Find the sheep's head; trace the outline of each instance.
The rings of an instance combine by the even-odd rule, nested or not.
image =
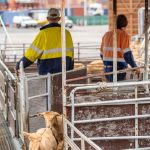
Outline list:
[[[40,134],[35,133],[31,133],[23,132],[24,137],[29,139],[30,142],[29,146],[29,150],[40,150],[40,143],[42,138]]]
[[[60,114],[56,112],[51,111],[49,112],[44,112],[39,114],[39,115],[44,117],[46,125],[47,128],[51,128],[55,126],[56,123],[57,125],[57,116],[60,116]]]

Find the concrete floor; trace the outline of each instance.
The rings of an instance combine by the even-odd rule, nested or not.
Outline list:
[[[100,26],[75,26],[71,29],[69,29],[71,33],[73,38],[73,42],[76,43],[80,42],[81,43],[100,43],[101,39],[104,34],[108,29],[108,25],[102,25]],[[26,29],[22,28],[19,29],[15,28],[7,28],[8,33],[13,43],[31,43],[37,33],[38,33],[39,29],[40,28],[30,28]],[[3,43],[5,39],[5,33],[1,26],[0,29],[0,35],[1,35],[0,39],[0,43]]]

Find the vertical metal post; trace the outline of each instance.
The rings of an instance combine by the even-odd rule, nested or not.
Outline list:
[[[13,51],[14,58],[14,62],[17,62],[17,55],[16,51]]]
[[[117,34],[116,23],[117,9],[117,0],[113,0],[113,18],[114,22],[113,20],[114,24],[114,28],[113,43],[113,81],[114,83],[117,82]]]
[[[52,74],[48,73],[47,78],[47,91],[48,95],[47,102],[47,110],[50,111],[51,109],[51,96],[52,98],[51,93],[51,75]]]
[[[67,16],[71,16],[71,12],[70,5],[70,0],[67,0]]]
[[[133,0],[128,1],[130,2],[129,6],[130,4],[130,34],[132,37],[133,33]]]
[[[20,136],[23,141],[24,141],[23,131],[25,131],[25,96],[24,98],[25,92],[24,94],[25,91],[24,86],[25,88],[24,83],[24,78],[25,74],[24,76],[23,65],[21,61],[20,66],[20,77],[19,75],[20,79],[20,87],[19,85],[20,89]]]
[[[26,116],[25,114],[26,118],[26,128],[28,132],[30,132],[30,128],[29,119],[29,106],[28,93],[28,83],[26,75],[24,79],[25,79],[25,102]]]
[[[19,106],[18,93],[18,78],[15,79],[17,80],[13,80],[14,88],[15,86],[15,91],[14,95],[16,102],[15,102],[16,116],[16,137],[19,138],[19,120],[20,122],[19,117],[19,113],[20,111]]]
[[[28,121],[29,117],[28,119],[29,113],[28,101],[27,96],[28,98],[27,89],[27,83],[26,78],[23,67],[23,63],[21,61],[20,66],[20,75],[21,87],[20,91],[21,89],[20,93],[21,91],[21,104],[22,102],[21,106],[22,112],[22,117],[21,115],[22,119],[22,124],[23,122],[22,127],[22,132],[25,131],[29,132],[29,119]]]
[[[25,43],[23,43],[23,56],[25,53]]]
[[[84,26],[88,25],[87,24],[86,18],[87,14],[87,0],[84,0]]]
[[[61,5],[61,36],[62,52],[62,90],[63,106],[63,118],[64,118],[66,118],[66,40],[65,25],[65,0],[62,0]],[[64,119],[63,119],[63,123],[64,135],[68,134],[67,133],[67,127],[65,123]],[[64,148],[65,150],[65,146],[66,146],[65,144]],[[64,140],[65,142],[65,139]]]
[[[148,0],[145,0],[145,70],[144,79],[147,80],[148,80]]]
[[[0,59],[3,60],[2,49],[2,45],[0,43]]]
[[[138,118],[135,118],[135,136],[138,136]],[[135,102],[135,117],[139,116],[138,115],[138,102]],[[139,147],[138,139],[135,139],[135,149],[138,149]],[[137,99],[138,95],[138,87],[135,87],[135,99]]]
[[[8,79],[8,75],[6,71],[5,74],[5,81],[6,79],[5,84],[5,101],[4,114],[5,120],[9,121],[8,120],[8,113],[9,109],[8,96],[8,84],[9,80]]]
[[[81,141],[81,150],[85,150],[85,142],[82,138]]]
[[[78,43],[78,62],[80,59],[80,43]]]
[[[148,55],[148,0],[145,0],[145,65],[144,76],[144,80],[148,80],[148,67],[149,62],[148,58],[149,60]],[[146,89],[146,93],[149,93],[149,89],[147,84],[145,87]]]

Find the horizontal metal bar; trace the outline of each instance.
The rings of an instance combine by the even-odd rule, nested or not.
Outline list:
[[[103,101],[88,103],[90,102],[86,103],[74,103],[75,108],[76,107],[90,106],[94,106],[109,105],[113,105],[111,104],[116,105],[121,105],[127,103],[131,103],[129,102],[133,103],[141,101],[149,101],[150,103],[150,97],[145,97],[147,98],[143,98],[131,99],[127,99],[117,100]],[[65,105],[70,107],[73,105],[71,104],[67,104],[69,105]]]
[[[135,105],[136,102],[131,103],[133,102],[128,102],[126,103],[121,103],[123,104],[117,103],[119,104],[114,104],[115,106],[124,105]],[[139,101],[138,104],[150,104],[150,102],[148,101],[141,101],[143,102]],[[73,107],[69,105],[71,104],[64,106],[66,107]],[[108,105],[110,104],[105,104],[105,106],[109,106],[113,104]],[[85,107],[87,107],[86,104]],[[88,107],[90,107],[89,105]],[[93,107],[92,105],[91,107]],[[101,106],[101,105],[100,104],[100,106]],[[80,106],[79,105],[79,107],[80,107]],[[83,107],[84,107],[84,106],[83,105]]]
[[[104,121],[109,121],[122,120],[130,119],[141,118],[149,118],[150,116],[150,114],[146,115],[140,115],[134,116],[136,115],[132,116],[123,116],[119,117],[105,118],[96,119],[84,120],[72,121],[77,124],[86,123],[92,123]]]
[[[146,81],[140,81],[136,82],[138,81],[134,82],[123,82],[109,83],[105,83],[105,87],[104,85],[103,88],[110,88],[119,87],[130,86],[134,86],[145,85],[150,84],[150,80]],[[72,90],[70,95],[74,93],[75,91],[79,90],[90,89],[94,89],[101,88],[101,87],[103,83],[99,82],[98,84],[92,84],[88,86],[84,85],[86,86],[77,87]]]
[[[49,93],[45,93],[45,94],[38,95],[26,98],[29,100],[34,99],[40,97],[48,96]]]
[[[139,139],[150,139],[150,136],[120,136],[116,137],[89,137],[87,138],[93,141],[96,140],[94,141],[101,140],[126,140]],[[80,138],[75,138],[72,140],[76,141],[80,141],[82,139]]]
[[[122,149],[125,150],[150,150],[150,147],[144,147],[144,148],[132,149]]]
[[[40,79],[47,79],[48,75],[41,75],[43,76],[39,76],[28,78],[27,77],[27,81]]]
[[[92,146],[94,148],[97,150],[103,150],[101,148],[88,138],[82,133],[74,126],[66,119],[64,117],[63,119],[65,122],[66,123],[80,136],[81,137],[80,140],[82,139]]]

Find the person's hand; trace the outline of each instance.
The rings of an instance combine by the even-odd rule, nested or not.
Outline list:
[[[136,68],[135,71],[135,73],[139,79],[140,76],[140,72],[141,74],[140,68]]]
[[[16,76],[19,76],[20,72],[20,71],[15,68],[14,69]]]

